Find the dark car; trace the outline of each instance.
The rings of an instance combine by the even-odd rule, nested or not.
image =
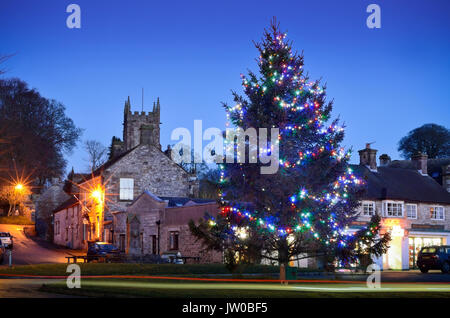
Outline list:
[[[438,269],[445,273],[450,273],[450,246],[429,246],[427,247],[423,247],[420,251],[418,255],[417,265],[422,273],[427,273],[431,269]]]
[[[111,243],[103,242],[93,242],[88,244],[87,259],[88,262],[95,260],[99,261],[110,262],[118,260],[120,253],[119,249]]]

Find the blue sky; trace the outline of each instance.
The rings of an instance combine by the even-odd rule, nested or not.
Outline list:
[[[312,79],[321,78],[327,83],[329,98],[335,100],[334,113],[347,125],[344,145],[355,150],[352,162],[358,162],[356,150],[363,148],[366,142],[376,142],[373,147],[395,159],[399,158],[397,147],[398,140],[413,128],[432,122],[449,127],[450,73],[450,0],[413,0],[283,1],[254,0],[226,1],[162,1],[38,0],[22,1],[0,1],[0,54],[16,54],[6,63],[7,77],[20,77],[46,97],[55,99],[66,105],[67,113],[84,132],[83,139],[95,139],[108,146],[113,135],[122,137],[123,103],[130,95],[133,110],[141,110],[141,88],[145,90],[144,110],[151,111],[151,104],[159,95],[161,102],[161,142],[164,148],[169,144],[171,131],[178,127],[193,128],[194,119],[203,119],[203,127],[225,127],[225,114],[220,102],[232,102],[230,89],[240,90],[240,74],[256,67],[257,52],[251,41],[260,39],[271,18],[275,15],[298,51],[304,50],[305,66]],[[66,24],[66,6],[76,2],[81,8],[81,29],[67,29]],[[371,2],[381,6],[381,29],[368,29],[366,25],[366,8]],[[86,168],[85,155],[80,147],[68,157],[69,165],[80,171]]]

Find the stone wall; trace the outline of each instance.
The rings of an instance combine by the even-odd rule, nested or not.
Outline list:
[[[81,209],[80,204],[75,205],[62,210],[54,214],[54,243],[58,245],[65,246],[72,249],[87,249],[87,240],[93,239],[93,232],[89,233],[89,227],[83,224]],[[86,231],[85,237],[83,237],[84,231]]]
[[[445,226],[444,227],[445,232],[450,230],[450,206],[448,205],[421,203],[414,202],[396,201],[392,202],[403,202],[404,210],[403,217],[383,217],[383,221],[389,223],[387,220],[397,220],[398,225],[407,230],[412,228],[412,224],[431,225]],[[430,215],[430,206],[443,206],[445,211],[444,220],[440,220],[432,219]],[[407,217],[406,204],[417,204],[417,219],[411,219]],[[382,208],[383,200],[372,201],[375,202],[376,209],[375,211],[382,216],[383,216],[383,212]],[[358,221],[367,222],[370,220],[370,216],[363,216],[362,204],[359,209],[360,215],[359,213]],[[370,202],[368,200],[363,202]]]
[[[195,257],[200,257],[200,263],[213,263],[222,262],[222,253],[213,251],[205,251],[203,244],[194,237],[189,230],[188,223],[191,219],[196,222],[204,216],[206,211],[212,215],[217,215],[218,208],[216,203],[198,204],[180,207],[168,208],[166,202],[148,192],[144,192],[128,208],[125,212],[118,212],[114,213],[114,242],[118,247],[120,244],[120,236],[124,234],[126,243],[125,252],[131,255],[143,255],[156,254],[158,249],[157,243],[158,235],[158,226],[156,222],[160,220],[159,254],[168,253],[176,253],[180,252],[182,256]],[[170,232],[178,232],[178,249],[174,250],[170,249],[169,242]],[[155,243],[152,241],[156,239]]]
[[[45,238],[49,240],[53,240],[53,231],[52,224],[53,210],[71,197],[63,191],[64,183],[62,182],[55,182],[41,194],[36,204],[35,220],[36,224],[36,228],[38,235]]]
[[[180,252],[182,256],[200,257],[200,263],[222,263],[223,260],[221,252],[213,251],[206,251],[205,247],[202,242],[191,234],[188,224],[191,219],[196,223],[208,213],[209,215],[216,216],[219,211],[219,209],[216,203],[208,203],[206,204],[199,204],[188,206],[170,208],[166,208],[165,212],[164,225],[161,232],[161,247],[162,251],[171,252]],[[178,232],[179,249],[175,251],[171,251],[169,246],[170,232]]]
[[[190,175],[162,152],[154,146],[146,144],[142,144],[123,158],[104,171],[104,178],[107,182],[109,192],[116,195],[108,198],[120,207],[125,208],[129,205],[130,201],[119,201],[120,185],[120,178],[132,178],[134,181],[134,199],[143,192],[147,190],[159,196],[182,197],[187,197],[191,195],[191,188]],[[112,209],[116,208],[113,205]]]

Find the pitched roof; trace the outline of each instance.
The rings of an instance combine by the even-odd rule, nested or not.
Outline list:
[[[137,148],[145,144],[140,144],[136,146],[114,157],[103,164],[90,174],[85,174],[86,178],[81,182],[84,182],[94,177],[101,175],[102,172],[110,167],[126,156]],[[151,146],[162,154],[167,157],[167,156],[162,150],[157,147],[150,145]],[[187,172],[183,167],[174,161],[169,157],[167,158],[172,161],[179,167],[186,172]]]
[[[136,197],[130,205],[131,206],[136,202],[144,195],[146,195],[150,197],[154,200],[160,202],[167,202],[167,206],[170,207],[178,207],[183,206],[187,203],[189,202],[193,202],[195,204],[202,204],[207,203],[216,202],[216,200],[206,199],[195,198],[181,197],[176,197],[158,196],[147,190],[143,191],[138,197]]]
[[[71,207],[79,203],[78,199],[74,196],[72,196],[67,200],[65,201],[52,211],[54,212],[52,213],[56,213],[60,211]]]
[[[434,159],[427,159],[427,173],[432,177],[440,184],[442,184],[442,167],[450,164],[450,158],[438,158]],[[389,165],[389,167],[409,169],[416,170],[415,166],[411,160],[393,160]]]
[[[450,204],[450,194],[430,176],[420,174],[416,169],[387,167],[378,167],[376,172],[370,171],[366,166],[358,165],[350,165],[355,174],[365,178],[367,182],[367,190],[364,198],[378,200],[389,199],[419,202]]]
[[[97,176],[101,174],[104,170],[110,167],[137,148],[140,145],[138,145],[116,156],[109,160],[92,172],[92,176]]]
[[[216,200],[206,199],[195,198],[179,197],[164,197],[160,196],[159,198],[165,201],[168,201],[168,207],[172,207],[183,206],[187,203],[192,201],[193,202],[197,204],[216,202]]]

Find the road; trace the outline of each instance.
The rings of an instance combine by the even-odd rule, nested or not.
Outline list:
[[[36,241],[29,238],[24,234],[23,227],[22,225],[18,225],[0,224],[0,232],[9,232],[14,237],[13,239],[14,245],[12,257],[14,265],[27,265],[32,264],[55,263],[62,263],[66,262],[65,256],[71,255],[69,250],[61,248],[57,248],[49,243]],[[6,254],[3,266],[7,264]]]

